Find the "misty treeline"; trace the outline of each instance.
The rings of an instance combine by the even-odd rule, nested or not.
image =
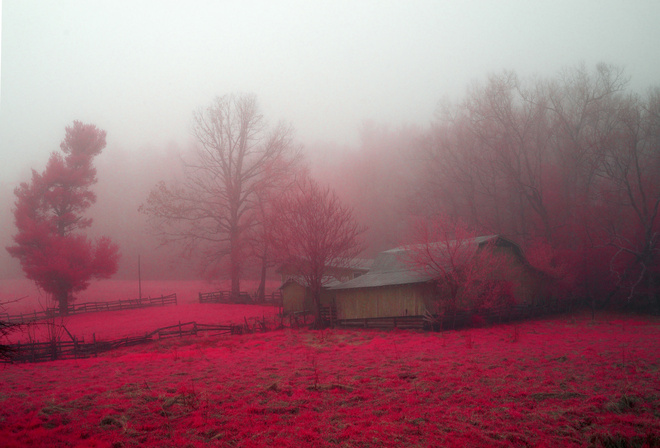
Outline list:
[[[367,225],[389,224],[391,234],[370,235],[371,241],[411,241],[410,223],[420,219],[435,222],[462,222],[475,234],[502,234],[521,245],[530,263],[556,281],[554,295],[566,301],[586,303],[594,307],[612,304],[660,308],[659,222],[660,184],[660,90],[656,87],[641,95],[627,91],[627,78],[620,68],[602,64],[591,70],[581,67],[564,70],[551,79],[522,79],[510,72],[493,75],[470,88],[462,101],[455,104],[442,104],[429,129],[406,129],[388,134],[368,133],[363,141],[363,151],[346,164],[355,174],[351,181],[360,197],[352,201],[358,209],[365,203],[369,212],[361,215]],[[394,151],[382,156],[396,165],[379,161],[378,138],[382,143],[381,149]]]
[[[593,68],[579,66],[563,70],[550,79],[521,79],[513,72],[501,72],[469,87],[463,99],[453,104],[442,103],[428,128],[405,126],[395,129],[364,122],[358,147],[346,150],[332,145],[307,149],[312,158],[311,175],[323,184],[329,184],[351,209],[356,220],[367,227],[365,256],[414,240],[413,223],[420,221],[462,223],[474,235],[502,234],[520,245],[530,263],[555,281],[554,295],[567,301],[602,306],[613,303],[659,307],[658,214],[660,199],[660,90],[653,88],[641,95],[628,90],[628,79],[622,69],[602,63]],[[259,146],[278,143],[274,166],[241,183],[243,205],[227,215],[240,218],[233,229],[230,221],[216,223],[226,241],[241,226],[247,227],[239,255],[232,255],[231,243],[222,252],[214,249],[204,256],[226,255],[245,261],[232,269],[244,269],[256,259],[264,270],[268,266],[267,227],[281,211],[273,198],[279,197],[299,176],[306,176],[306,163],[299,158],[290,127],[279,126],[267,132],[258,113],[255,128],[260,134]],[[226,163],[202,158],[211,142],[209,117],[200,112],[195,117],[195,134],[202,146],[196,162],[185,165],[198,181],[211,165]],[[229,199],[189,184],[189,192],[196,191],[197,198],[208,194],[210,202]],[[151,204],[161,194],[183,194],[162,185],[150,195]],[[204,221],[181,204],[172,213],[190,214],[199,225]]]
[[[285,252],[274,241],[273,223],[282,222],[291,191],[315,184],[350,210],[361,231],[355,244],[365,249],[360,257],[369,257],[392,247],[415,242],[415,223],[462,225],[470,235],[500,234],[519,244],[532,265],[554,280],[553,296],[571,303],[584,303],[596,307],[610,304],[660,307],[658,245],[660,189],[660,91],[656,86],[641,94],[630,91],[624,70],[604,63],[592,68],[581,66],[566,69],[551,78],[521,78],[509,71],[493,75],[472,85],[457,103],[441,103],[429,126],[402,125],[395,127],[365,121],[361,126],[359,143],[351,148],[328,142],[299,147],[292,126],[266,123],[253,95],[228,95],[217,99],[193,114],[192,141],[183,148],[174,142],[165,148],[109,148],[98,161],[98,204],[89,210],[96,223],[92,233],[108,234],[122,249],[121,278],[135,278],[137,255],[143,254],[143,272],[152,278],[190,277],[201,272],[210,279],[232,279],[232,286],[237,290],[241,279],[263,279]],[[154,252],[156,245],[164,242],[169,244]]]
[[[416,207],[417,213],[446,215],[460,218],[476,229],[509,236],[524,247],[528,261],[557,281],[559,295],[567,300],[584,300],[593,305],[606,305],[614,299],[660,306],[658,291],[659,270],[658,247],[660,188],[660,90],[656,88],[642,96],[626,91],[627,81],[622,70],[601,63],[592,72],[582,67],[562,72],[551,80],[520,80],[513,72],[491,76],[485,83],[473,87],[460,104],[446,107],[420,144],[419,155],[422,165]]]

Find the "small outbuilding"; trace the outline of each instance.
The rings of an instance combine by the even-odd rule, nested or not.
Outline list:
[[[304,278],[290,265],[283,265],[277,270],[281,277],[282,283],[279,289],[282,294],[282,308],[284,314],[311,312],[313,309],[313,300],[310,288]],[[324,286],[321,293],[321,307],[330,307],[334,302],[335,293],[331,288],[346,281],[360,277],[368,272],[373,260],[358,259],[353,261],[346,266],[332,266],[328,268],[324,282]]]
[[[384,251],[377,256],[370,271],[356,278],[333,286],[328,289],[335,293],[334,302],[337,320],[366,319],[400,317],[420,317],[437,314],[439,300],[443,290],[432,274],[428,273],[410,263],[412,247],[408,246]],[[510,268],[501,270],[503,279],[512,283],[516,302],[520,304],[532,304],[538,297],[541,280],[539,273],[530,266],[518,245],[507,239],[497,235],[478,237],[461,242],[466,248],[467,259],[487,247],[503,257]]]

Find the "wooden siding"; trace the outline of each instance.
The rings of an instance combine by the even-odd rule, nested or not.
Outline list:
[[[432,283],[416,283],[410,284],[342,289],[336,290],[336,296],[337,318],[341,320],[349,319],[382,318],[400,316],[423,316],[427,311],[433,314],[437,314],[439,305],[438,297],[450,293],[444,288],[437,289]],[[524,259],[517,246],[507,244],[495,246],[493,250],[496,257],[503,257],[503,262],[497,267],[484,267],[488,273],[488,280],[507,280],[512,282],[517,306],[535,306],[545,303],[547,298],[545,292],[545,282],[541,274],[533,269]],[[459,307],[470,309],[472,303],[458,303]]]
[[[428,284],[412,284],[408,285],[401,285],[381,287],[337,290],[335,301],[337,308],[337,319],[350,319],[403,316],[417,316],[424,315],[427,308],[427,303],[433,298],[433,286]]]
[[[307,310],[311,310],[311,301],[304,286],[294,282],[290,282],[281,289],[282,293],[282,300],[283,312],[285,314]]]
[[[525,305],[529,306],[542,304],[547,298],[544,293],[544,284],[541,274],[535,270],[523,259],[521,254],[509,246],[499,246],[494,249],[495,255],[506,257],[507,265],[503,268],[500,278],[511,281],[514,286],[514,295],[518,305]]]

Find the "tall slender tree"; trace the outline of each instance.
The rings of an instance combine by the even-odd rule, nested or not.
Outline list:
[[[72,126],[66,128],[66,135],[60,146],[62,153],[52,153],[45,169],[41,174],[33,170],[31,182],[21,184],[15,191],[16,198],[14,216],[18,233],[13,237],[15,245],[6,248],[12,256],[18,258],[27,277],[52,296],[59,306],[60,314],[67,315],[70,302],[74,299],[73,293],[86,289],[92,279],[108,278],[116,272],[119,255],[118,246],[107,237],[103,237],[94,242],[88,239],[81,231],[91,226],[92,220],[82,215],[96,200],[96,196],[90,188],[96,181],[96,172],[92,160],[104,150],[106,133],[92,125],[75,121]]]

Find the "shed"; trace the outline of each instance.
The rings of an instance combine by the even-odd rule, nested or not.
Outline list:
[[[411,246],[405,246],[381,252],[374,261],[372,269],[364,275],[331,287],[335,294],[334,301],[338,320],[420,316],[437,313],[438,298],[442,292],[442,286],[438,287],[432,275],[414,269],[409,262]],[[460,243],[465,246],[465,259],[473,256],[487,245],[492,245],[494,252],[505,255],[507,261],[513,269],[507,269],[506,274],[513,283],[517,303],[529,303],[535,299],[539,284],[535,272],[524,259],[521,249],[512,241],[497,235],[475,237]]]
[[[282,305],[284,314],[309,311],[313,310],[313,299],[307,283],[304,278],[290,265],[285,264],[278,269],[282,279],[282,284],[279,289],[282,291]],[[368,272],[373,260],[357,259],[345,266],[330,266],[323,283],[324,285],[321,295],[321,307],[330,307],[333,303],[335,293],[331,288],[343,282],[360,277]]]

